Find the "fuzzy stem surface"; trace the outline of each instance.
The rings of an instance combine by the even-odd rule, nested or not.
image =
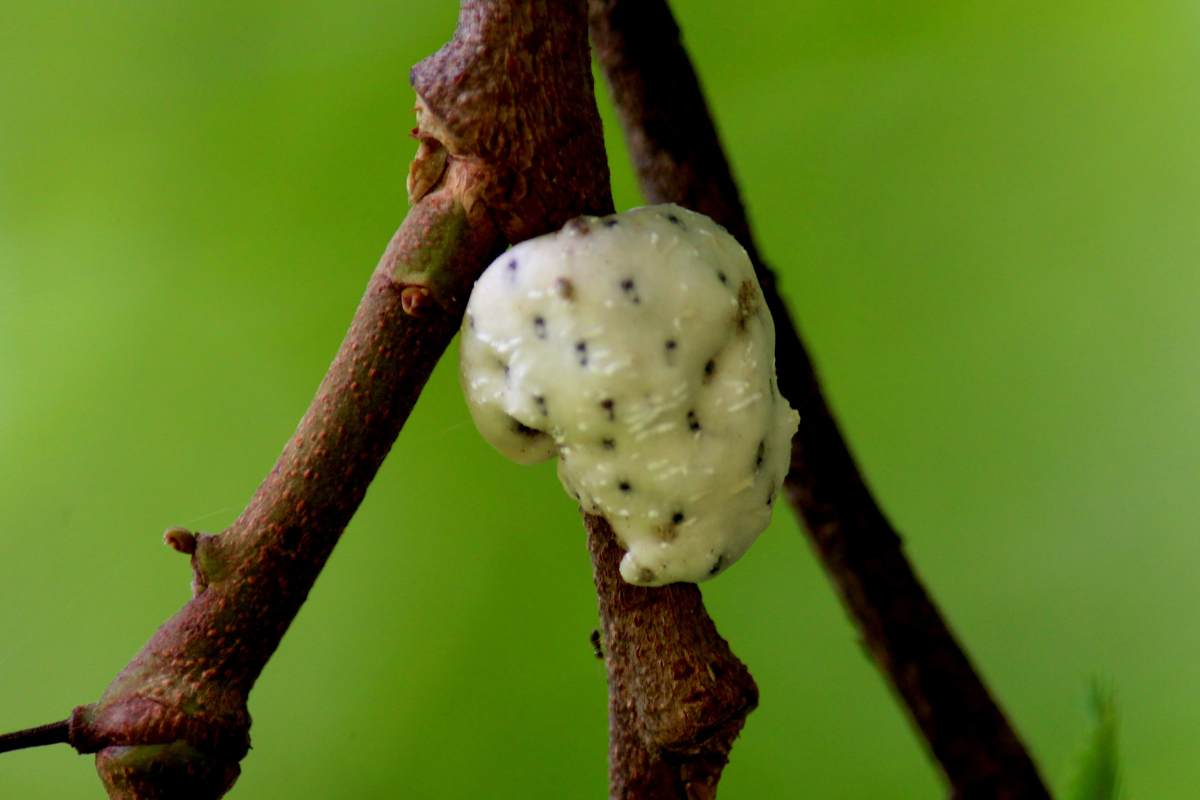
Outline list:
[[[458,328],[460,313],[434,306],[419,318],[403,312],[402,286],[392,277],[400,266],[431,257],[466,281],[500,245],[498,231],[486,216],[470,225],[458,200],[445,191],[429,195],[410,212],[371,279],[349,331],[314,400],[276,464],[238,520],[221,535],[196,534],[192,554],[194,598],[161,627],[95,703],[77,708],[70,718],[70,742],[80,753],[97,753],[100,772],[112,797],[133,798],[172,797],[194,772],[211,776],[208,794],[226,791],[236,778],[249,745],[248,694],[299,609],[395,439],[437,361]]]

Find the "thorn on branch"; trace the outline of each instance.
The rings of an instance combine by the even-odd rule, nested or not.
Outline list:
[[[69,730],[69,719],[7,734],[0,735],[0,753],[33,747],[62,743],[70,743]]]

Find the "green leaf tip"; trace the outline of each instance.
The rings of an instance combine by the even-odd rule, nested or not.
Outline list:
[[[1118,728],[1115,692],[1110,685],[1099,679],[1094,679],[1090,688],[1089,702],[1093,725],[1078,758],[1076,774],[1066,797],[1070,800],[1116,800],[1122,795],[1118,757]]]

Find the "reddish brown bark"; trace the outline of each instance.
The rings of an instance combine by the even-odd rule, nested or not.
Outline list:
[[[586,0],[463,0],[457,29],[451,42],[413,68],[410,82],[434,118],[427,127],[448,151],[451,163],[458,159],[477,166],[486,177],[463,182],[462,196],[469,211],[479,202],[489,209],[510,244],[559,228],[568,219],[583,214],[603,215],[612,212],[611,189],[600,121],[596,109],[587,34]]]
[[[458,31],[450,44],[412,70],[420,102],[417,136],[423,141],[408,182],[413,206],[374,273],[347,336],[317,395],[276,465],[239,519],[219,536],[169,530],[167,543],[192,556],[195,597],[157,632],[96,703],[75,709],[66,732],[77,751],[97,754],[97,767],[112,798],[216,798],[232,786],[250,742],[246,697],[299,608],[399,432],[432,369],[459,326],[462,309],[475,278],[505,243],[546,232],[581,214],[605,214],[613,209],[590,68],[584,0],[533,3],[464,0]],[[25,733],[13,742],[62,741],[62,724],[49,733]]]
[[[228,530],[215,536],[171,528],[166,543],[192,557],[194,598],[158,631],[97,702],[76,709],[69,721],[14,735],[9,744],[24,747],[68,739],[80,752],[97,754],[97,766],[111,797],[127,800],[217,799],[235,782],[249,744],[248,694],[296,613],[398,434],[430,373],[457,328],[473,280],[502,245],[546,232],[581,214],[608,214],[613,208],[588,56],[585,0],[465,0],[454,40],[413,69],[421,143],[408,180],[411,210],[374,273],[345,341],[303,420],[249,506]],[[711,799],[731,745],[758,699],[753,679],[717,633],[693,584],[646,590],[623,583],[616,568],[621,554],[604,520],[587,518],[612,689],[611,781],[613,797]]]
[[[779,388],[801,415],[800,427],[794,439],[791,466],[785,486],[789,502],[803,520],[812,542],[875,662],[893,686],[938,761],[956,798],[1049,798],[1032,759],[919,580],[904,553],[901,540],[867,489],[822,393],[813,365],[776,287],[776,280],[757,252],[738,192],[694,71],[666,0],[592,0],[590,8],[591,35],[617,107],[643,191],[650,202],[675,202],[706,214],[727,228],[750,253],[775,321]]]
[[[621,554],[606,523],[595,517],[586,518],[602,620],[610,691],[610,796],[624,800],[706,800],[713,795],[728,753],[749,712],[757,705],[757,689],[750,675],[717,633],[693,584],[648,590],[624,584],[615,568]],[[525,171],[523,180],[491,184],[508,192],[501,199],[480,192],[495,213],[511,242],[543,231],[542,222],[565,196],[527,191],[530,175],[565,192],[585,192],[597,214],[612,211],[604,149],[574,145],[556,150],[540,149],[525,136],[491,136],[481,133],[478,109],[465,111],[459,98],[475,96],[476,84],[497,70],[529,69],[544,85],[536,98],[511,105],[520,130],[541,124],[559,140],[575,132],[559,131],[559,105],[576,90],[564,85],[555,65],[566,62],[590,75],[590,60],[576,61],[579,50],[562,49],[586,34],[586,21],[581,15],[577,29],[566,24],[566,18],[538,27],[510,15],[483,17],[465,7],[454,42],[413,70],[414,85],[425,102],[455,133],[444,138],[452,162],[459,150],[474,149],[481,165],[509,163]],[[456,84],[445,79],[448,68],[476,77]],[[464,58],[478,58],[480,67],[470,72],[457,67]],[[541,51],[525,51],[518,44],[536,40]],[[564,4],[586,16],[586,2]],[[514,84],[507,92],[527,91],[522,84]],[[719,682],[710,678],[710,669],[721,676]],[[494,43],[481,48],[480,37]]]
[[[588,514],[585,519],[598,594],[608,677],[610,720],[610,797],[614,800],[708,800],[716,796],[717,784],[731,748],[749,714],[758,704],[758,690],[748,670],[735,656],[706,613],[698,586],[685,582],[652,589],[630,585],[620,577],[619,564],[623,554],[606,519]]]
[[[401,302],[403,286],[393,279],[398,266],[411,265],[433,251],[447,254],[440,264],[458,274],[464,298],[471,279],[499,243],[496,227],[485,216],[469,225],[455,196],[435,191],[411,211],[372,278],[346,338],[309,409],[277,463],[239,519],[225,533],[188,538],[172,530],[173,546],[191,552],[196,596],[158,631],[96,703],[76,709],[70,720],[70,743],[81,753],[98,753],[97,766],[113,798],[170,797],[199,781],[206,789],[200,796],[219,796],[235,780],[249,744],[248,694],[299,608],[403,425],[434,365],[458,328],[459,314],[434,306],[420,318],[405,314]]]

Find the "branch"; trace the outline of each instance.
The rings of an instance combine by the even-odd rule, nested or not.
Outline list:
[[[618,567],[623,554],[607,521],[600,516],[584,515],[598,595],[608,677],[610,720],[610,799],[615,800],[713,800],[729,752],[748,715],[758,705],[758,691],[753,678],[719,634],[704,608],[699,588],[693,583],[678,583],[656,588],[636,587],[622,580]]]
[[[169,529],[166,543],[191,556],[194,599],[160,628],[96,703],[76,708],[64,729],[71,744],[81,753],[97,753],[97,768],[112,799],[219,798],[234,784],[250,742],[246,697],[299,609],[403,425],[429,375],[457,329],[473,281],[505,244],[555,229],[577,215],[611,213],[612,201],[588,54],[584,0],[463,0],[458,28],[451,42],[413,69],[411,79],[418,96],[418,152],[407,181],[412,207],[372,276],[349,331],[310,408],[274,468],[237,521],[219,536]],[[63,723],[10,737],[21,746],[62,741]]]
[[[1049,798],[1032,760],[920,582],[903,552],[902,543],[865,485],[821,391],[814,368],[777,289],[775,278],[758,253],[733,179],[693,69],[666,0],[590,0],[591,37],[610,86],[643,191],[650,202],[675,202],[710,216],[729,230],[744,245],[754,264],[775,321],[779,388],[802,416],[785,485],[790,503],[806,524],[809,537],[875,661],[901,697],[943,771],[956,798]]]
[[[617,570],[621,552],[607,523],[599,517],[585,517],[601,616],[610,699],[610,797],[616,800],[711,800],[732,743],[759,697],[752,677],[719,636],[693,584],[650,589],[625,584]],[[522,132],[536,132],[538,125],[554,130],[562,110],[557,103],[575,95],[554,85],[557,67],[564,59],[584,73],[594,126],[579,143],[569,139],[579,131],[567,130],[557,137],[558,149],[535,148],[520,137],[489,137],[478,130],[489,112],[486,106],[465,107],[460,99],[473,97],[474,88],[445,81],[448,68],[465,54],[480,54],[473,46],[445,49],[412,71],[417,92],[456,132],[443,140],[453,158],[457,148],[475,147],[485,159],[510,160],[532,170],[544,170],[543,186],[559,185],[560,194],[527,192],[524,180],[491,184],[519,199],[508,212],[497,215],[510,243],[561,225],[561,216],[552,226],[541,222],[558,209],[555,204],[570,200],[577,209],[581,200],[567,194],[582,191],[588,213],[603,214],[613,211],[605,153],[601,137],[587,52],[586,0],[549,2],[563,17],[563,25],[517,26],[519,38],[543,41],[554,51],[519,65],[534,80],[546,85],[539,97],[557,101],[538,106],[523,101],[490,113],[518,115]],[[514,71],[512,54],[489,50],[480,55],[489,65],[472,74],[483,76]],[[464,4],[461,20],[469,20],[473,12]],[[496,208],[501,198],[490,195],[489,204]],[[524,88],[514,81],[513,92]]]
[[[65,720],[53,723],[0,736],[0,753],[21,749],[60,743],[69,743],[69,720]]]
[[[159,630],[95,703],[77,708],[70,718],[70,742],[81,753],[97,753],[97,767],[112,797],[172,797],[180,784],[199,781],[208,796],[218,797],[233,784],[250,743],[247,695],[296,614],[395,439],[436,362],[458,328],[458,314],[430,303],[418,318],[404,311],[404,284],[396,277],[422,270],[459,275],[455,291],[465,297],[470,277],[499,245],[497,230],[485,214],[472,221],[448,187],[427,196],[411,210],[373,275],[347,335],[314,400],[277,463],[239,519],[221,535],[196,534],[173,528],[166,536],[173,547],[191,555],[194,598]]]
[[[414,68],[420,146],[407,183],[413,207],[376,269],[349,333],[307,413],[271,474],[235,525],[217,537],[173,527],[165,536],[168,545],[192,557],[194,599],[162,627],[96,703],[77,708],[66,725],[49,726],[81,752],[96,753],[98,769],[112,798],[219,798],[235,782],[249,744],[248,693],[295,615],[408,416],[424,383],[456,330],[472,283],[498,248],[559,227],[577,214],[609,214],[613,207],[588,55],[585,0],[465,0],[452,42]],[[717,633],[693,584],[650,589],[627,585],[618,575],[620,550],[605,520],[586,518],[610,672],[610,793],[621,800],[711,800],[730,748],[758,697],[753,679]],[[16,741],[48,744],[48,738],[17,734]]]

